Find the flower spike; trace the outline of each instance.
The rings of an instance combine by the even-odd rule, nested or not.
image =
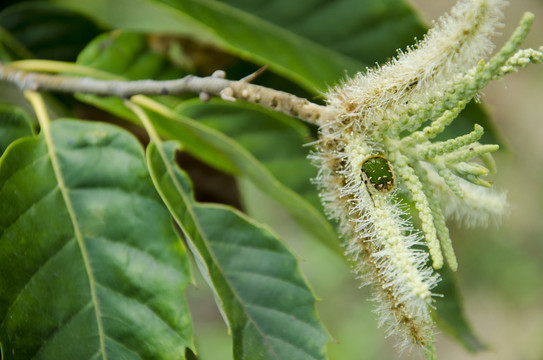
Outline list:
[[[434,357],[433,321],[430,316],[434,294],[432,290],[440,279],[435,271],[446,263],[454,271],[458,265],[446,223],[447,216],[467,220],[469,225],[486,223],[489,218],[507,213],[506,195],[493,192],[486,177],[496,169],[490,153],[498,149],[497,145],[478,144],[484,129],[477,124],[470,133],[443,141],[434,141],[435,137],[444,131],[465,107],[490,80],[499,78],[529,64],[543,61],[541,50],[518,50],[532,22],[531,14],[525,15],[520,25],[503,48],[486,63],[486,59],[493,47],[490,38],[499,26],[505,0],[460,0],[448,15],[443,16],[421,41],[386,64],[359,74],[330,90],[327,96],[327,107],[334,116],[319,119],[319,140],[311,157],[319,170],[316,182],[321,191],[321,198],[329,216],[337,220],[346,244],[346,253],[355,264],[354,270],[365,284],[372,286],[379,316],[379,323],[387,328],[387,333],[400,336],[400,348],[414,344],[423,346],[428,357]],[[406,198],[413,202],[419,222],[415,223],[400,198]]]

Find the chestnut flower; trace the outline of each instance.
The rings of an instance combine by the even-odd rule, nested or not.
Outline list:
[[[433,322],[430,315],[434,295],[432,291],[440,279],[434,270],[442,267],[445,260],[452,271],[458,268],[446,222],[447,217],[466,219],[469,224],[485,224],[488,218],[504,215],[508,208],[504,194],[494,192],[486,176],[496,169],[490,153],[498,149],[498,145],[483,145],[478,142],[484,130],[478,125],[468,134],[444,141],[434,140],[490,80],[497,79],[528,64],[543,61],[543,53],[532,49],[516,51],[528,32],[533,16],[527,13],[510,39],[496,55],[485,61],[493,48],[490,38],[499,26],[505,2],[500,0],[459,1],[449,15],[443,16],[421,41],[385,65],[358,74],[327,93],[328,108],[335,114],[334,120],[321,119],[317,151],[310,156],[320,171],[315,181],[321,190],[321,197],[330,218],[338,220],[342,236],[347,240],[346,253],[354,263],[354,270],[365,284],[372,285],[380,324],[387,327],[387,333],[401,337],[400,348],[415,344],[426,347],[427,353],[433,353]],[[401,198],[407,198],[413,203],[418,216],[420,231],[416,228]]]

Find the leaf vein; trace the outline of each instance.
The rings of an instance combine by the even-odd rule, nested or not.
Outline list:
[[[139,359],[143,359],[137,351],[130,348],[128,346],[117,339],[113,338],[113,337],[106,334],[103,336],[108,339],[116,343],[124,348],[128,351],[134,354]]]
[[[307,351],[307,350],[295,345],[290,342],[285,341],[285,340],[275,336],[269,335],[266,336],[272,339],[274,339],[286,345],[296,349],[303,353],[308,355],[311,359],[319,359],[312,354]]]
[[[259,247],[257,246],[253,246],[249,244],[242,244],[229,242],[229,240],[225,240],[218,236],[213,240],[208,241],[215,246],[217,245],[227,247],[233,247],[241,249],[247,249],[265,253],[272,253],[286,256],[290,256],[282,250],[284,249],[277,249],[277,250]]]
[[[104,289],[111,292],[119,295],[126,299],[131,300],[141,305],[145,308],[165,325],[168,330],[172,333],[184,343],[186,343],[185,339],[179,334],[175,330],[170,324],[157,313],[147,304],[134,297],[131,297],[121,292],[117,289],[112,288],[105,284],[99,282],[95,283],[100,286]]]
[[[70,244],[72,240],[76,239],[72,237],[71,239],[67,241],[52,254],[38,267],[36,269],[28,279],[25,283],[24,287],[23,287],[6,312],[5,316],[0,324],[0,328],[2,328],[10,312],[13,307],[18,301],[22,295],[24,291],[30,282],[44,267],[48,263],[54,259],[65,248]]]
[[[55,190],[59,187],[54,185],[51,189],[46,192],[45,192],[38,198],[34,200],[36,201],[32,201],[32,204],[20,212],[18,216],[9,224],[1,229],[0,232],[0,236],[2,236],[5,230],[12,226],[13,224],[17,222],[19,218],[20,218],[36,205],[38,203],[48,196]],[[23,168],[25,168],[34,164],[39,161],[35,160],[28,164]],[[14,173],[8,178],[7,178],[5,183],[7,183],[15,174],[19,172],[19,169],[18,171]],[[2,192],[3,188],[4,187],[0,188],[0,193]],[[45,154],[43,157],[47,157]]]
[[[112,239],[107,237],[100,237],[99,239],[116,245],[120,245],[122,246],[138,252],[152,259],[157,263],[163,266],[167,269],[174,271],[175,273],[179,273],[180,272],[178,268],[172,267],[172,266],[161,259],[148,252],[147,252],[140,248],[126,242],[118,241]]]
[[[319,332],[317,327],[315,327],[315,324],[312,324],[298,318],[291,313],[288,313],[284,311],[269,307],[256,304],[252,303],[254,304],[247,304],[248,307],[251,308],[261,309],[266,311],[279,313],[279,314],[283,315],[289,319],[295,320],[301,324],[302,325],[309,328],[311,330],[315,330],[313,331]]]
[[[239,270],[227,270],[226,269],[225,274],[238,274],[254,276],[262,277],[263,278],[275,280],[295,287],[301,290],[306,293],[310,294],[310,293],[307,288],[303,285],[289,281],[289,280],[274,276],[263,273],[251,272]]]
[[[62,327],[66,326],[80,314],[87,310],[92,304],[92,301],[89,301],[76,312],[72,314],[66,319],[52,332],[45,338],[43,339],[42,343],[35,353],[31,358],[36,358],[38,354],[42,351],[44,345],[57,334]]]

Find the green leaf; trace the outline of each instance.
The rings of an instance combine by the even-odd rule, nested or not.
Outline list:
[[[34,132],[32,120],[27,113],[18,107],[6,104],[0,104],[0,157],[9,145],[14,141],[21,137],[33,135]]]
[[[34,56],[31,52],[23,46],[7,31],[0,26],[0,61],[5,62],[9,62],[21,58],[28,58]]]
[[[197,204],[192,197],[189,180],[174,164],[175,143],[169,142],[158,148],[152,144],[148,149],[147,157],[153,180],[162,197],[185,234],[193,251],[197,255],[203,272],[208,278],[220,302],[220,307],[228,322],[233,338],[234,359],[325,359],[325,347],[328,337],[317,317],[315,310],[315,300],[300,273],[296,259],[274,234],[265,228],[256,224],[242,214],[226,206]]]
[[[186,72],[170,63],[165,54],[160,53],[150,45],[151,39],[144,34],[120,32],[105,33],[92,40],[78,56],[77,64],[92,67],[112,74],[111,78],[119,80],[138,80],[145,79],[168,80],[185,76]],[[100,97],[92,95],[77,94],[76,97],[81,100],[95,105],[123,118],[137,122],[132,113],[124,105],[122,99],[111,97]],[[152,97],[171,106],[177,105],[180,101],[175,97],[158,97]],[[211,157],[217,155],[213,153]]]
[[[9,48],[13,51],[17,58],[28,58],[35,57],[45,59],[68,61],[74,61],[77,55],[89,41],[102,32],[92,21],[77,13],[43,2],[24,2],[4,9],[0,14],[0,28],[10,34],[3,34],[13,38],[16,42],[12,41],[8,38],[0,39]]]
[[[230,5],[275,25],[318,43],[334,51],[371,66],[377,62],[383,62],[396,55],[396,50],[414,42],[415,37],[420,38],[426,32],[426,28],[420,19],[418,13],[408,1],[398,0],[359,0],[355,2],[351,0],[307,0],[301,1],[279,0],[222,0]],[[361,66],[358,71],[364,71]]]
[[[471,352],[478,352],[487,349],[487,346],[481,342],[471,327],[465,315],[463,301],[458,287],[456,275],[446,266],[439,271],[442,280],[434,290],[434,293],[444,295],[441,297],[436,297],[436,310],[434,313],[434,317],[440,329],[455,339]]]
[[[18,108],[27,113],[33,113],[33,108],[25,97],[23,91],[15,85],[6,83],[0,84],[0,96],[1,102]],[[71,113],[67,108],[65,103],[61,102],[53,93],[43,93],[42,97],[46,105],[48,113],[52,118],[57,118],[69,116],[68,114]]]
[[[119,76],[124,79],[135,80],[145,79],[164,80],[179,78],[188,74],[180,68],[172,64],[165,54],[161,53],[158,49],[151,46],[153,39],[145,34],[125,32],[112,32],[102,34],[91,41],[81,52],[77,59],[77,63],[83,65],[102,70]]]
[[[0,342],[4,359],[143,359],[182,359],[186,347],[192,346],[190,315],[182,294],[190,278],[186,253],[173,228],[168,211],[153,187],[144,162],[141,148],[135,139],[125,131],[110,125],[62,119],[56,121],[39,136],[23,138],[8,149],[0,162],[0,294]]]

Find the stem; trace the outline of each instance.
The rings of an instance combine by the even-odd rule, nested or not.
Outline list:
[[[423,349],[426,360],[438,360],[438,358],[435,344],[435,340],[433,337]]]
[[[145,80],[130,81],[114,80],[101,80],[89,77],[78,77],[47,74],[27,71],[14,64],[9,65],[0,64],[0,80],[15,84],[20,88],[34,91],[43,90],[70,93],[82,93],[125,98],[140,94],[147,95],[176,95],[186,93],[204,93],[219,96],[226,100],[233,101],[238,99],[258,104],[271,110],[278,111],[316,125],[317,120],[334,119],[334,113],[326,107],[311,102],[306,99],[284,92],[249,83],[245,81],[233,81],[217,77],[200,77],[189,75],[183,78],[163,81]]]

